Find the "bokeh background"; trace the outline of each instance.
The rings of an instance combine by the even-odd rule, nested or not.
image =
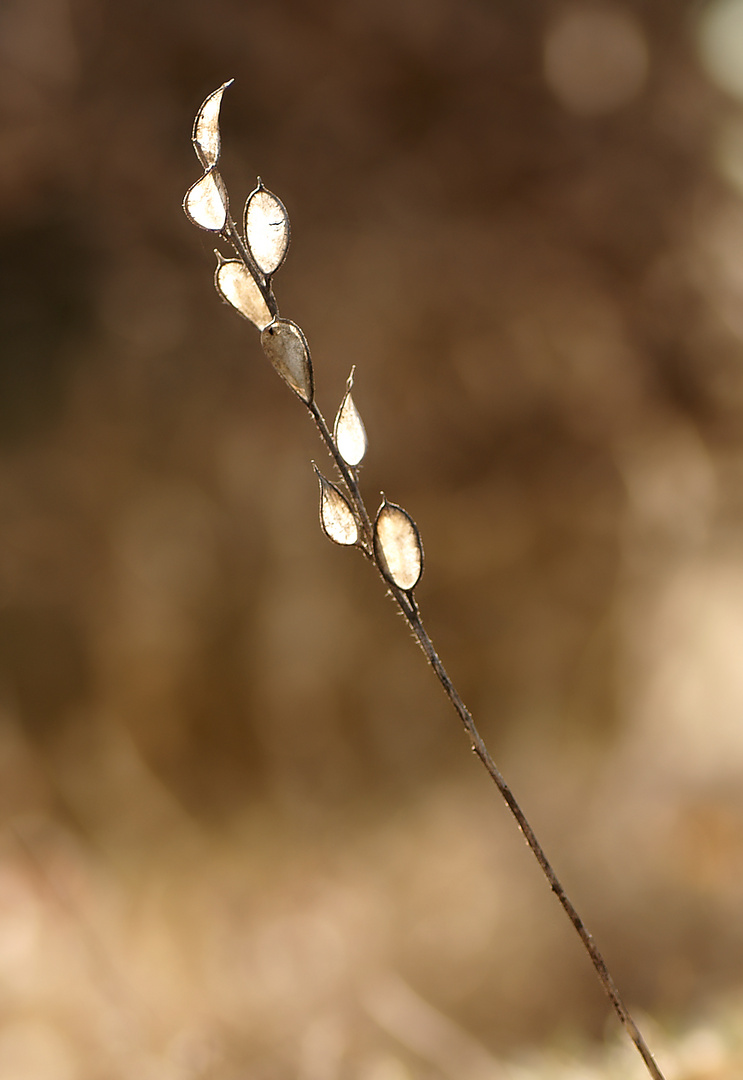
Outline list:
[[[330,469],[307,415],[265,362],[254,331],[213,292],[214,239],[186,222],[180,201],[200,171],[189,140],[194,113],[208,93],[233,76],[222,110],[223,171],[237,215],[258,174],[289,208],[294,240],[274,284],[282,313],[303,327],[313,351],[319,405],[332,420],[352,364],[370,446],[361,481],[372,509],[382,490],[416,517],[427,553],[418,601],[441,654],[671,1078],[726,1080],[743,1067],[743,1],[666,0],[210,0],[1,0],[0,30],[0,1074],[13,1080],[448,1080],[644,1076],[640,1060],[622,1040],[590,965],[383,588],[357,553],[334,548],[319,532],[311,459]]]

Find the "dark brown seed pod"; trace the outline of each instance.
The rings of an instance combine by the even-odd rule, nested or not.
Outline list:
[[[313,375],[309,348],[302,330],[292,321],[280,318],[276,318],[262,330],[261,341],[264,352],[278,373],[291,389],[308,405],[313,402]]]

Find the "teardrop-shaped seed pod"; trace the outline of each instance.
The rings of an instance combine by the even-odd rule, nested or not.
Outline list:
[[[283,262],[289,245],[290,231],[288,214],[281,201],[263,186],[259,179],[258,187],[251,193],[246,203],[244,215],[244,232],[247,245],[257,265],[265,275],[272,275]]]
[[[192,136],[192,141],[197,155],[204,168],[208,169],[216,165],[220,157],[221,143],[219,124],[219,117],[222,97],[225,89],[229,87],[234,80],[230,80],[207,97],[197,113],[194,124]]]
[[[324,533],[329,539],[338,544],[346,546],[351,546],[357,543],[359,534],[358,525],[356,518],[348,501],[336,485],[327,480],[314,465],[320,486],[320,522]]]
[[[375,553],[385,577],[393,584],[407,592],[413,589],[419,580],[423,569],[423,549],[418,528],[405,510],[385,499],[380,507],[375,521],[374,532]]]
[[[351,390],[349,385],[337,414],[334,425],[334,438],[339,451],[344,460],[349,466],[354,467],[358,465],[364,457],[367,446],[367,439],[364,426],[351,395]]]
[[[201,228],[213,232],[221,232],[226,223],[228,212],[228,195],[222,178],[215,168],[211,168],[187,191],[183,204],[184,210],[189,220]]]
[[[259,330],[263,330],[272,321],[273,316],[256,282],[244,264],[237,260],[224,260],[217,250],[218,265],[215,274],[215,286],[220,295],[243,316],[254,324]]]
[[[278,373],[290,387],[307,405],[311,404],[313,397],[313,375],[309,349],[304,335],[300,328],[290,320],[276,318],[261,332],[261,342],[266,355]]]

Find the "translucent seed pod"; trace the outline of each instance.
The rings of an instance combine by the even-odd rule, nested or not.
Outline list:
[[[259,179],[257,188],[250,194],[246,203],[244,214],[244,230],[246,243],[257,265],[266,276],[273,274],[283,262],[288,249],[290,237],[290,227],[287,211],[279,199],[264,187]]]
[[[423,567],[423,552],[419,531],[411,517],[400,507],[384,499],[377,514],[374,527],[374,543],[377,559],[386,578],[403,591],[409,592],[415,587],[421,576]]]
[[[278,373],[290,387],[307,405],[311,404],[313,397],[313,375],[309,349],[304,334],[298,326],[289,320],[276,318],[262,330],[261,341],[264,352]]]
[[[352,468],[357,466],[364,457],[367,447],[367,437],[363,423],[351,395],[351,390],[353,382],[353,369],[347,383],[347,390],[335,419],[334,426],[334,438],[339,451],[345,462]]]
[[[225,260],[219,251],[215,251],[218,263],[215,273],[215,286],[219,294],[244,317],[252,322],[259,330],[263,330],[272,320],[273,316],[254,278],[240,260]]]
[[[208,169],[216,165],[219,159],[221,150],[221,140],[219,124],[219,117],[222,98],[225,89],[231,85],[234,80],[230,80],[208,96],[198,111],[195,119],[192,136],[192,140],[196,154],[204,168]]]
[[[320,522],[324,533],[332,541],[340,545],[352,546],[357,543],[359,535],[358,523],[349,502],[336,485],[327,480],[313,464],[320,486]]]
[[[226,224],[229,204],[226,188],[220,175],[213,166],[187,191],[183,204],[184,211],[192,223],[207,231],[221,232]]]

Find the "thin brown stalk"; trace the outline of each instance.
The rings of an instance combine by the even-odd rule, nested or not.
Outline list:
[[[440,659],[424,625],[413,592],[423,566],[419,532],[406,511],[384,501],[377,519],[372,522],[359,487],[356,467],[367,446],[361,425],[361,452],[349,454],[350,465],[344,457],[315,400],[311,360],[304,336],[296,325],[280,318],[271,285],[271,275],[283,261],[288,243],[288,218],[282,204],[260,184],[252,195],[268,201],[272,209],[256,248],[252,248],[248,222],[250,201],[246,210],[246,236],[241,234],[231,217],[215,219],[214,202],[189,201],[190,190],[184,205],[191,220],[207,230],[218,231],[223,240],[230,243],[259,290],[259,313],[250,299],[230,291],[224,298],[262,329],[264,349],[282,378],[305,404],[339,474],[345,493],[321,478],[322,484],[333,493],[334,507],[328,520],[321,518],[325,532],[337,543],[357,546],[376,567],[400,609],[464,727],[474,751],[501,794],[554,893],[581,940],[618,1017],[641,1056],[652,1080],[665,1080],[623,999],[593,938],[564,889],[520,805],[491,756],[469,712]],[[219,159],[218,112],[203,113],[229,83],[224,85],[202,105],[194,130],[194,146],[205,171],[204,183],[209,183],[208,170]],[[392,539],[392,561],[403,569],[394,570],[383,551],[386,541],[380,534],[382,517],[390,513],[397,516],[397,524],[407,535],[413,551],[412,563],[406,563],[409,549]],[[353,370],[348,383],[348,394],[353,382]],[[409,565],[416,567],[410,577]]]
[[[390,584],[378,562],[372,544],[372,557],[387,586],[412,630],[439,682],[459,717],[470,740],[472,750],[479,759],[501,794],[543,872],[552,891],[556,896],[586,949],[598,977],[620,1021],[641,1056],[649,1074],[655,1080],[665,1080],[640,1030],[621,996],[602,954],[596,945],[594,939],[562,885],[535,832],[511,789],[492,757],[469,711],[446,670],[422,621],[418,605],[413,595]],[[321,436],[344,480],[348,484],[355,502],[361,510],[364,522],[368,527],[369,517],[355,480],[352,489],[347,474],[349,470],[317,408],[311,410]]]

